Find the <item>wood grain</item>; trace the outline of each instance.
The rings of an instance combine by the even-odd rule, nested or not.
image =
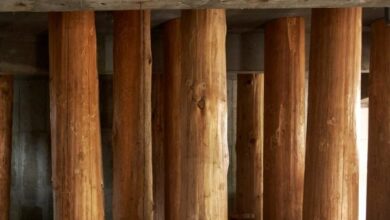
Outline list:
[[[164,24],[164,57],[165,105],[165,110],[164,114],[165,118],[165,166],[166,170],[165,185],[165,212],[167,220],[180,220],[178,209],[180,202],[180,151],[181,147],[180,142],[180,114],[181,76],[181,42],[180,19],[175,19]]]
[[[255,220],[263,220],[263,214],[262,204],[263,196],[263,123],[264,101],[264,74],[240,74],[237,79],[237,132],[236,147],[237,163],[236,179],[237,183],[236,188],[236,219],[244,219],[243,216],[253,216]]]
[[[371,25],[371,45],[370,66],[369,105],[369,131],[368,166],[367,211],[367,220],[385,220],[390,219],[390,176],[389,172],[390,168],[390,81],[390,27],[386,25],[385,21],[382,19],[375,22]]]
[[[52,166],[54,201],[54,219],[104,220],[104,215],[101,141],[98,92],[98,81],[96,57],[96,38],[94,12],[65,12],[63,13],[49,13],[49,20],[50,81],[51,138],[52,144]]]
[[[283,220],[281,219],[302,220],[305,146],[305,28],[304,19],[300,17],[289,17],[274,20],[266,24],[265,29],[265,55],[264,104],[266,107],[264,113],[264,219]]]
[[[182,12],[181,29],[181,41],[182,55],[181,70],[182,76],[180,86],[180,114],[179,118],[180,128],[180,190],[179,211],[179,220],[186,219],[221,220],[227,220],[227,181],[228,159],[227,130],[227,100],[225,43],[226,33],[226,23],[225,10],[219,9],[206,9],[204,10],[188,10]]]
[[[113,96],[114,107],[113,130],[113,205],[113,218],[117,220],[127,219],[130,220],[151,220],[153,216],[152,159],[152,137],[151,114],[151,67],[152,63],[151,52],[150,29],[150,11],[121,11],[114,13],[114,53]]]
[[[358,220],[358,180],[359,180],[357,155],[355,111],[357,104],[357,90],[359,82],[361,58],[362,8],[346,8],[344,9],[312,9],[312,21],[310,61],[307,135],[307,144],[303,216],[303,220],[311,220],[315,219],[322,220]]]
[[[165,124],[165,89],[166,89],[164,80],[165,74],[152,74],[152,151],[153,181],[153,186],[154,216],[153,220],[165,220],[165,134],[164,130]]]
[[[10,211],[10,204],[11,170],[12,129],[12,120],[13,98],[13,76],[6,76],[2,75],[0,78],[0,202],[0,220],[8,220]]]

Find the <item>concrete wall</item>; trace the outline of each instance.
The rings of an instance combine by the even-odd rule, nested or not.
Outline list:
[[[47,76],[31,76],[27,77],[15,77],[14,94],[13,127],[12,166],[12,182],[11,195],[12,199],[11,210],[11,220],[46,220],[53,219],[53,206],[51,176],[51,159],[49,107],[49,88]],[[104,176],[107,220],[111,218],[112,176],[112,146],[111,137],[112,115],[112,81],[110,76],[100,76],[100,98],[103,154]]]
[[[11,219],[52,219],[52,197],[51,191],[50,148],[49,118],[48,95],[48,79],[40,77],[28,78],[19,78],[15,81],[14,92],[13,131],[12,162],[12,181],[11,196],[12,200],[11,211]]]

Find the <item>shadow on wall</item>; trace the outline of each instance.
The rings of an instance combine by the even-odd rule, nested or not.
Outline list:
[[[34,76],[32,77],[15,77],[14,88],[13,131],[12,166],[11,207],[11,220],[49,220],[53,219],[53,206],[51,176],[50,124],[49,99],[49,82],[47,76]],[[105,192],[106,219],[112,219],[111,207],[112,187],[112,150],[111,137],[112,115],[112,81],[111,76],[100,76],[100,107],[102,131],[103,160]]]

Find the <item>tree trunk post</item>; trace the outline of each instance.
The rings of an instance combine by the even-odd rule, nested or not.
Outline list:
[[[151,65],[152,65],[150,31],[150,11],[118,11],[114,13],[114,64],[113,87],[114,116],[113,121],[113,214],[114,220],[151,220],[153,217],[153,196],[152,173],[152,136],[151,113],[151,82],[152,78]]]
[[[236,188],[236,215],[235,219],[242,219],[246,216],[256,220],[262,220],[263,214],[262,210],[263,188],[263,127],[264,95],[264,74],[239,74],[237,80],[237,137],[236,144],[237,166],[236,179],[237,183]]]
[[[87,12],[57,12],[49,14],[49,43],[50,65],[50,100],[52,155],[52,166],[54,201],[54,219],[104,220],[104,204],[101,139],[99,112],[96,37],[94,11]]]
[[[13,98],[13,80],[12,76],[0,76],[0,202],[0,220],[9,220],[10,204],[10,195],[11,173],[11,160],[12,138],[12,120]]]
[[[385,220],[390,219],[390,176],[389,172],[390,164],[389,157],[390,159],[390,27],[386,25],[384,19],[376,21],[372,24],[370,66],[369,107],[369,137],[368,160],[368,175],[367,198],[367,220]]]
[[[179,220],[186,219],[226,220],[228,216],[227,203],[227,181],[228,159],[227,130],[227,98],[225,41],[226,35],[226,23],[225,10],[218,9],[183,10],[181,21],[181,44],[182,52],[180,94],[180,116],[179,121],[180,131],[180,181]]]
[[[311,46],[310,57],[309,88],[307,132],[307,142],[304,199],[303,220],[310,220],[316,219],[323,220],[327,219],[338,220],[356,220],[358,216],[358,182],[359,178],[358,169],[355,116],[357,96],[361,65],[362,8],[341,8],[339,9],[312,9],[312,15]]]
[[[266,106],[264,114],[264,219],[280,219],[302,220],[303,195],[305,146],[305,28],[304,19],[300,17],[289,17],[274,20],[266,24],[265,29],[265,68],[264,105]]]

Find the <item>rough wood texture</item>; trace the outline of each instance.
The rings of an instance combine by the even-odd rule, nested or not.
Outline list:
[[[58,11],[81,10],[117,10],[140,9],[173,9],[218,8],[240,9],[247,8],[304,8],[327,7],[349,7],[353,6],[376,7],[384,7],[389,6],[388,0],[331,0],[275,0],[262,1],[246,0],[230,0],[226,1],[220,0],[128,0],[124,1],[116,0],[2,0],[0,3],[0,11]]]
[[[114,49],[113,100],[114,104],[113,135],[113,218],[117,220],[121,219],[134,220],[149,220],[153,218],[152,160],[152,150],[151,103],[151,70],[152,60],[151,56],[150,23],[150,11],[123,11],[114,13]]]
[[[154,220],[165,220],[165,153],[165,141],[164,130],[165,102],[164,98],[165,91],[164,78],[165,74],[153,74],[152,77],[152,144],[152,148],[153,182],[153,189],[154,211]]]
[[[178,210],[180,199],[180,140],[180,126],[179,122],[180,112],[180,105],[181,65],[181,50],[180,19],[175,19],[164,24],[164,47],[165,89],[165,159],[166,174],[165,183],[165,212],[167,220],[180,220]]]
[[[102,165],[100,123],[99,117],[98,82],[96,56],[96,40],[94,12],[65,12],[63,13],[50,13],[49,18],[50,80],[51,124],[52,156],[52,167],[54,198],[54,219],[104,220]]]
[[[10,202],[10,195],[11,173],[11,160],[12,138],[12,124],[13,90],[13,80],[12,76],[0,76],[0,220],[9,220]]]
[[[238,76],[237,83],[237,137],[236,144],[237,166],[236,179],[237,183],[236,188],[236,219],[244,219],[240,217],[252,215],[254,220],[262,220],[263,214],[262,210],[263,188],[263,114],[264,74],[243,74]]]
[[[367,220],[385,220],[390,219],[390,165],[390,77],[390,26],[386,26],[385,20],[380,20],[372,23],[371,46],[370,77],[369,96],[369,139],[368,162],[367,215]]]
[[[227,100],[226,69],[225,41],[226,35],[226,24],[225,11],[221,9],[208,9],[206,10],[190,10],[182,12],[181,29],[181,39],[182,57],[181,68],[182,76],[180,86],[180,114],[179,118],[180,128],[180,154],[181,162],[179,168],[182,172],[180,174],[180,198],[179,206],[174,208],[179,208],[179,220],[186,219],[221,220],[227,220],[227,182],[228,160],[227,129]]]
[[[303,219],[308,220],[316,219],[321,220],[358,220],[358,173],[357,150],[355,123],[355,112],[360,71],[361,56],[362,14],[361,8],[349,8],[347,9],[313,9],[312,14],[311,48],[310,57],[308,113],[307,132],[307,141]]]
[[[280,220],[284,219],[301,220],[302,216],[304,172],[305,142],[305,30],[304,19],[299,17],[292,17],[278,19],[267,23],[265,29],[265,60],[264,105],[266,106],[264,114],[264,219],[271,219]]]

